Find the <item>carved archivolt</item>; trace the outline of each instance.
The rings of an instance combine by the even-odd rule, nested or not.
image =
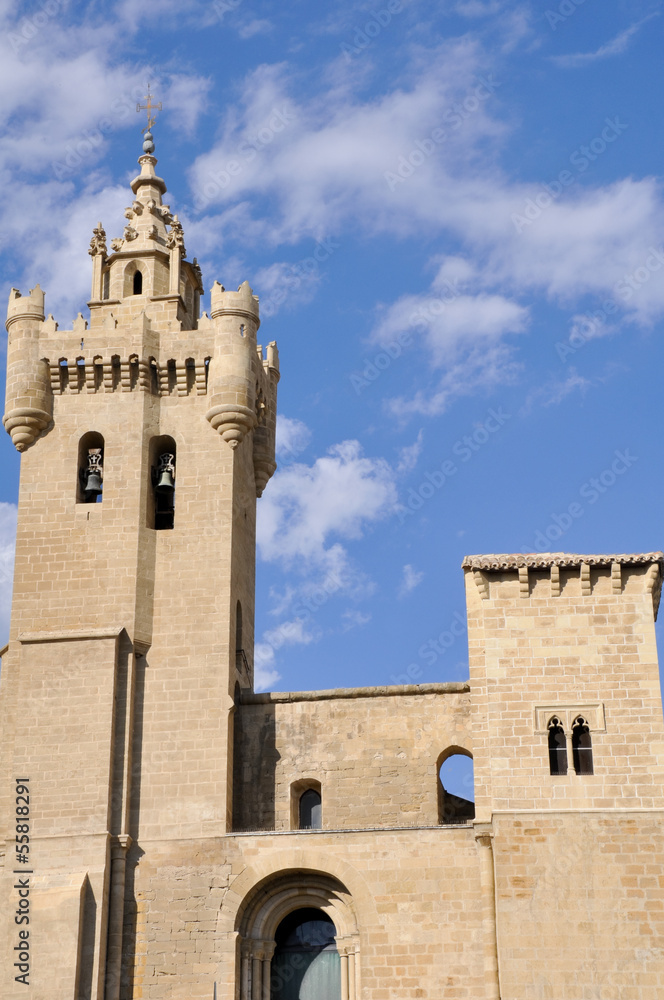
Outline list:
[[[280,922],[295,910],[312,908],[320,910],[330,918],[335,926],[337,948],[340,956],[342,992],[343,1000],[355,1000],[360,996],[359,931],[353,900],[346,887],[334,877],[318,872],[299,870],[280,874],[259,884],[244,901],[240,909],[236,926],[239,933],[239,966],[237,970],[240,1000],[259,1000],[270,995],[271,962],[275,948],[275,935]]]

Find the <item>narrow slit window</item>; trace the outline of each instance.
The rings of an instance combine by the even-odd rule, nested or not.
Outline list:
[[[134,274],[133,279],[133,295],[141,295],[143,290],[143,276],[141,271],[137,270]]]
[[[577,775],[588,775],[594,773],[592,753],[592,744],[590,730],[588,724],[584,718],[578,717],[574,723],[572,731],[572,747],[574,767]]]
[[[548,724],[548,740],[550,771],[550,775],[566,775],[568,766],[566,740],[565,733],[560,721],[557,717],[553,717]]]

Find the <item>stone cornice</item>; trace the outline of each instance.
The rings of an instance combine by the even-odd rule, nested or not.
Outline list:
[[[547,569],[553,566],[566,567],[576,567],[586,564],[593,566],[610,566],[614,563],[625,565],[649,565],[653,563],[664,564],[664,553],[659,551],[649,553],[588,555],[558,552],[554,553],[539,553],[493,554],[466,556],[462,563],[462,568],[490,572],[516,571],[521,567],[532,569]]]
[[[384,697],[394,697],[433,694],[446,694],[469,693],[470,685],[466,682],[436,682],[416,685],[403,685],[333,689],[315,691],[254,693],[247,691],[242,692],[239,704],[246,705],[271,704],[289,702],[314,701]]]

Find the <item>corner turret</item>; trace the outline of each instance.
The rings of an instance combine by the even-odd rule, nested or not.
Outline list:
[[[209,388],[212,405],[205,417],[233,450],[257,424],[255,363],[257,348],[257,331],[260,324],[258,300],[246,280],[236,292],[228,291],[217,281],[211,289],[211,319],[214,325],[216,346],[215,357],[210,361]]]
[[[40,358],[39,336],[44,317],[44,293],[38,284],[27,296],[22,296],[18,289],[12,288],[9,299],[6,324],[8,335],[6,400],[3,424],[18,451],[23,452],[51,422],[53,409],[48,362]]]

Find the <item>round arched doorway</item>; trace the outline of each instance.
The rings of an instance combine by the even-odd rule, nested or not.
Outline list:
[[[321,872],[299,869],[277,872],[256,884],[241,903],[236,916],[238,958],[239,1000],[356,1000],[359,995],[359,932],[353,902],[347,888],[335,878]]]
[[[332,920],[322,910],[311,908],[302,908],[292,912],[280,922],[275,934],[275,949],[271,965],[271,978],[270,1000],[341,1000],[341,973],[340,958],[336,942],[336,929]]]

